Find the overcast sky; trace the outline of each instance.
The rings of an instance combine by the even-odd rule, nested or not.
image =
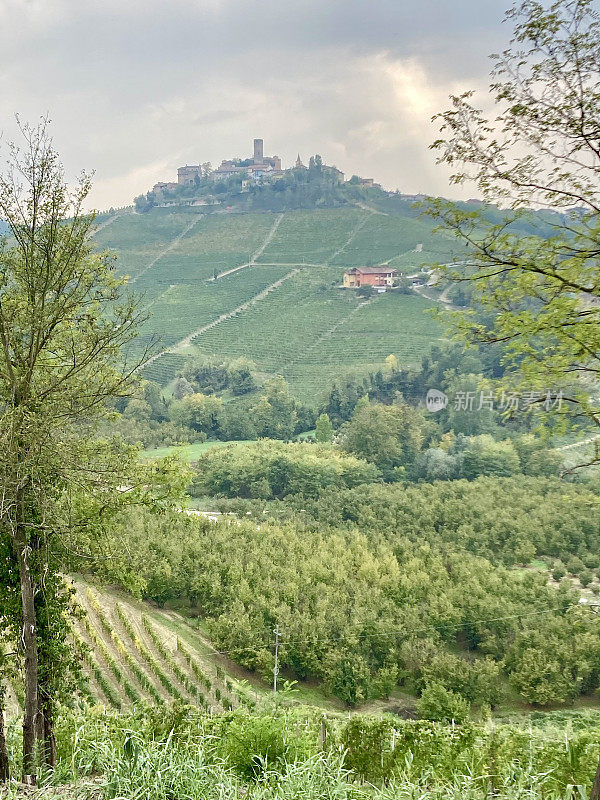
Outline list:
[[[0,105],[2,130],[11,139],[15,111],[32,122],[47,111],[52,119],[55,144],[70,172],[95,169],[93,204],[100,209],[127,204],[158,180],[175,180],[177,165],[250,156],[253,137],[263,137],[267,155],[280,155],[286,167],[300,154],[306,161],[315,151],[347,173],[372,177],[391,189],[456,196],[427,146],[437,135],[430,116],[447,107],[448,94],[470,88],[486,91],[490,62],[487,56],[507,43],[510,31],[502,21],[505,4],[499,0],[207,0],[0,0]]]

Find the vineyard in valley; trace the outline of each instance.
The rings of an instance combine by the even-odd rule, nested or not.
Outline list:
[[[143,313],[149,315],[132,350],[137,357],[148,348],[161,355],[146,368],[145,376],[166,386],[183,367],[187,358],[198,355],[228,358],[245,357],[254,362],[259,373],[284,375],[297,397],[314,406],[328,385],[351,374],[359,376],[382,366],[388,354],[395,353],[402,366],[416,365],[443,331],[425,310],[436,304],[414,294],[377,296],[366,301],[353,291],[340,289],[344,268],[362,264],[390,264],[406,274],[416,274],[424,264],[451,259],[457,246],[450,239],[433,231],[432,224],[420,219],[407,207],[404,213],[385,214],[358,207],[270,213],[204,215],[194,208],[156,209],[146,214],[121,213],[103,220],[95,236],[99,246],[115,251],[119,271],[130,276],[132,290],[139,295]]]

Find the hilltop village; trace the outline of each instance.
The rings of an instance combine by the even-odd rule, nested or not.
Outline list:
[[[152,193],[163,193],[183,187],[193,186],[203,179],[208,179],[215,181],[226,179],[234,176],[241,177],[243,188],[247,189],[252,182],[257,183],[280,179],[294,171],[305,171],[309,169],[304,165],[299,153],[293,167],[283,169],[281,159],[278,155],[270,156],[265,156],[263,139],[258,138],[253,140],[253,157],[248,159],[235,158],[222,161],[219,167],[213,170],[209,163],[193,165],[185,165],[178,168],[176,182],[158,182],[153,186]],[[326,165],[321,161],[319,156],[315,156],[312,160],[312,166],[319,169],[338,183],[344,183],[344,173],[335,166]],[[359,184],[370,187],[377,186],[372,178],[358,178]]]
[[[398,192],[387,192],[371,178],[364,178],[353,174],[347,181],[343,172],[334,165],[326,164],[318,153],[312,156],[305,165],[299,153],[293,166],[283,168],[281,156],[265,155],[263,139],[258,138],[253,141],[252,157],[223,159],[216,169],[210,163],[184,164],[177,169],[177,181],[162,181],[155,183],[151,190],[135,199],[136,210],[142,213],[154,207],[187,206],[202,206],[204,211],[287,210],[297,208],[334,207],[362,200],[364,191],[375,191],[385,196],[398,195]]]

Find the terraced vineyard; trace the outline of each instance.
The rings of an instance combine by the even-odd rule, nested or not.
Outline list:
[[[324,387],[328,387],[333,376],[341,375],[339,365],[343,363],[345,372],[360,376],[383,365],[387,356],[393,352],[401,365],[417,365],[429,350],[433,342],[440,339],[441,327],[426,311],[433,305],[420,297],[394,294],[386,294],[360,304],[341,324],[331,331],[325,331],[302,356],[282,365],[281,373],[295,390],[299,398],[309,404],[313,398],[320,398]]]
[[[343,247],[357,225],[370,216],[360,209],[352,208],[350,209],[324,209],[320,211],[296,211],[287,213],[278,228],[277,233],[260,257],[260,261],[270,263],[325,264],[337,250]]]
[[[352,291],[339,289],[344,269],[354,265],[388,263],[409,274],[425,263],[448,260],[457,251],[454,241],[433,232],[432,225],[416,218],[415,213],[383,214],[367,208],[348,207],[284,213],[203,215],[196,209],[156,209],[145,215],[123,212],[102,220],[96,238],[100,245],[117,251],[119,271],[131,275],[133,290],[140,293],[143,310],[151,315],[134,346],[136,354],[149,347],[166,353],[149,364],[144,375],[166,386],[181,369],[187,357],[199,354],[252,359],[260,372],[284,375],[299,398],[315,405],[328,384],[351,373],[361,375],[382,365],[387,355],[395,353],[402,365],[416,364],[442,332],[425,312],[428,303],[415,295],[379,296],[366,303]]]
[[[208,710],[226,710],[242,703],[252,705],[255,694],[228,670],[228,662],[215,651],[207,640],[175,613],[159,611],[125,596],[121,597],[76,583],[76,600],[86,612],[73,631],[72,638],[85,646],[84,672],[89,686],[84,691],[87,701],[118,709],[142,703],[157,704],[170,703],[176,700],[193,704]],[[15,683],[11,688],[10,705],[14,708],[22,703],[22,688]]]

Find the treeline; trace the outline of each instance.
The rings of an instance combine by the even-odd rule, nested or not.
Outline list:
[[[303,512],[277,522],[240,521],[216,525],[179,514],[163,517],[135,513],[122,520],[135,561],[123,569],[135,570],[146,597],[159,603],[182,602],[203,616],[217,648],[228,652],[237,662],[266,676],[273,667],[272,629],[278,623],[283,633],[280,655],[289,678],[318,678],[331,693],[350,705],[391,694],[397,685],[458,716],[463,704],[498,704],[508,689],[527,702],[542,705],[565,702],[599,687],[600,628],[597,618],[579,605],[569,582],[548,585],[546,574],[504,568],[534,554],[528,539],[542,552],[548,547],[563,556],[590,557],[600,536],[596,509],[589,504],[593,496],[581,488],[538,479],[521,488],[517,482],[487,479],[473,483],[435,484],[430,487],[385,486],[326,492]],[[283,505],[268,509],[275,517],[286,518]],[[521,513],[517,505],[526,496]]]
[[[318,496],[323,489],[331,487],[338,489],[368,484],[378,479],[379,473],[376,467],[363,460],[336,450],[303,443],[285,443],[274,441],[262,440],[256,443],[216,449],[199,460],[190,490],[192,496],[218,496],[265,499],[281,498],[289,496]]]
[[[290,442],[264,441],[209,450],[198,461],[190,491],[193,496],[205,496],[269,500],[298,495],[302,504],[305,497],[314,497],[330,486],[354,486],[358,484],[470,480],[483,476],[506,477],[517,475],[532,477],[556,477],[561,470],[562,458],[558,451],[546,448],[541,440],[530,434],[515,435],[499,442],[488,434],[469,437],[463,435],[443,434],[419,412],[406,404],[385,405],[364,400],[360,401],[350,419],[335,431],[327,415],[321,415],[316,422],[316,441]],[[347,478],[341,482],[336,479],[342,466]],[[275,431],[276,438],[290,438],[285,436],[280,428]]]
[[[135,398],[115,404],[118,415],[107,428],[112,433],[117,433],[130,444],[141,443],[145,448],[200,442],[212,439],[225,441],[238,440],[253,440],[261,437],[288,440],[315,425],[315,412],[295,399],[284,379],[278,376],[267,381],[259,388],[255,379],[251,363],[243,359],[228,362],[212,359],[199,359],[190,362],[175,383],[172,397],[167,397],[159,385],[150,381],[144,382]]]

